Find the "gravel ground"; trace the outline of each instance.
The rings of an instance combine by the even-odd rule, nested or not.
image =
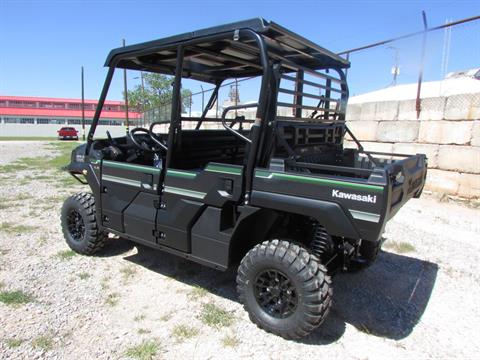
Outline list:
[[[480,344],[473,337],[480,332],[480,294],[478,266],[480,262],[480,211],[456,203],[440,202],[428,195],[408,203],[387,226],[385,236],[387,241],[375,264],[361,273],[337,275],[334,279],[334,305],[325,323],[305,340],[288,341],[264,332],[253,325],[236,299],[234,270],[221,273],[163,253],[140,247],[119,239],[111,239],[99,256],[87,257],[69,253],[60,231],[59,212],[63,198],[85,188],[81,186],[67,187],[60,182],[57,173],[39,175],[38,179],[20,182],[31,172],[0,173],[0,293],[19,290],[31,297],[25,304],[12,306],[0,302],[0,359],[121,359],[133,356],[132,347],[144,342],[145,354],[156,352],[154,358],[194,358],[198,359],[265,358],[383,359],[478,358]],[[30,147],[20,142],[0,143],[1,161],[31,156]],[[232,322],[215,326],[207,325],[202,320],[206,304],[214,304],[227,312],[222,317]],[[53,155],[48,146],[42,146],[34,156]]]

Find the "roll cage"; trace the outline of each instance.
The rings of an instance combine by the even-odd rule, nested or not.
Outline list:
[[[303,142],[310,142],[317,137],[322,137],[322,142],[342,142],[345,129],[344,124],[348,90],[343,69],[350,67],[348,61],[273,22],[258,18],[201,30],[112,50],[108,56],[105,65],[109,68],[88,136],[86,150],[88,154],[115,69],[120,68],[174,75],[170,123],[167,147],[172,150],[176,135],[181,129],[181,78],[189,78],[215,84],[215,89],[202,115],[197,121],[196,129],[200,128],[208,110],[214,104],[220,86],[225,79],[262,76],[258,103],[225,108],[220,120],[225,128],[250,145],[246,164],[245,191],[251,190],[253,170],[259,163],[265,166],[274,148],[279,146],[292,157],[292,146]],[[227,112],[235,109],[257,107],[256,115],[248,138],[232,128],[226,121]],[[315,135],[311,129],[302,129],[301,123],[340,124]],[[281,116],[277,114],[280,107],[291,109],[291,113]],[[291,103],[280,101],[280,94],[293,97]],[[172,161],[172,151],[167,151],[166,164],[167,169]],[[290,88],[280,87],[280,81],[293,83]],[[306,99],[318,101],[317,105],[307,105]],[[318,89],[319,93],[308,92],[305,87]],[[339,77],[331,76],[330,70],[335,71]],[[338,99],[333,98],[333,94],[340,95]]]

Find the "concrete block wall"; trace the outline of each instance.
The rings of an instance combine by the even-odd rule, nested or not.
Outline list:
[[[356,103],[349,105],[347,109],[347,124],[358,139],[362,141],[364,148],[371,151],[390,152],[407,154],[424,153],[428,158],[429,168],[426,189],[436,192],[470,198],[480,198],[480,93],[475,94],[464,94],[442,97],[422,99],[420,116],[418,120],[414,100]],[[347,147],[356,147],[352,140],[347,138],[346,143]]]

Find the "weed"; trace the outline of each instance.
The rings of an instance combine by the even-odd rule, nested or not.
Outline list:
[[[69,260],[78,254],[72,250],[62,250],[64,251],[59,251],[56,255],[56,257],[62,260]]]
[[[180,342],[186,339],[189,339],[197,335],[198,335],[199,331],[198,329],[184,325],[178,325],[174,327],[173,332],[172,332],[174,337],[176,338],[178,342]]]
[[[118,304],[119,298],[119,294],[117,293],[111,293],[109,294],[108,294],[106,299],[105,302],[106,304],[111,306],[115,306]]]
[[[207,303],[209,304],[204,304],[200,316],[200,320],[205,324],[214,327],[227,327],[233,324],[235,318],[231,313],[212,303]]]
[[[233,336],[229,335],[227,335],[222,338],[222,343],[224,347],[234,347],[238,346],[239,342],[237,338]]]
[[[85,280],[89,278],[91,276],[90,274],[86,272],[81,272],[83,273],[78,274],[78,276],[81,280]]]
[[[48,239],[48,236],[44,235],[40,236],[40,237],[38,241],[39,245],[45,245]]]
[[[3,201],[1,202],[0,203],[0,210],[4,210],[9,208],[13,206],[12,205],[7,203]]]
[[[0,225],[0,231],[9,234],[13,235],[14,234],[19,234],[32,232],[35,228],[35,227],[27,225],[8,223],[10,222],[2,222]]]
[[[0,292],[0,302],[4,303],[8,305],[17,305],[29,303],[33,301],[34,299],[32,296],[19,290],[14,290],[16,291],[4,291]]]
[[[188,297],[192,299],[192,300],[196,300],[203,297],[207,295],[208,291],[204,288],[198,285],[194,285],[192,289],[190,291],[188,295]]]
[[[20,346],[20,345],[25,341],[21,339],[9,338],[11,339],[6,339],[5,342],[8,348],[15,348]]]
[[[137,315],[134,317],[134,321],[138,322],[143,320],[147,317],[143,314],[139,314],[141,315]]]
[[[53,347],[53,341],[52,337],[47,335],[48,336],[41,336],[37,338],[32,341],[32,345],[33,347],[41,349],[45,351],[51,350]]]
[[[135,346],[131,347],[126,350],[125,355],[132,358],[140,360],[148,360],[152,359],[156,355],[159,350],[159,345],[157,341],[151,340],[146,340],[141,343]]]
[[[0,282],[0,289],[4,288],[5,287],[5,283],[1,281]]]
[[[120,271],[122,274],[124,280],[126,281],[132,277],[133,277],[136,272],[137,271],[135,267],[131,266],[125,266],[121,268]]]
[[[146,334],[148,334],[152,332],[148,329],[145,329],[141,328],[137,330],[137,333],[141,335]]]
[[[405,242],[387,242],[384,244],[384,248],[393,250],[394,251],[401,254],[415,251],[416,249],[414,246],[409,243]]]

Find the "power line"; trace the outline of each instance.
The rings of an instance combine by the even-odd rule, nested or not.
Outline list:
[[[426,32],[429,32],[446,28],[469,22],[474,21],[480,20],[480,14],[479,16],[475,16],[448,23],[441,25],[414,32],[397,37],[381,41],[367,45],[347,50],[337,53],[337,55],[343,55],[379,46],[407,38],[412,37],[423,34]]]

